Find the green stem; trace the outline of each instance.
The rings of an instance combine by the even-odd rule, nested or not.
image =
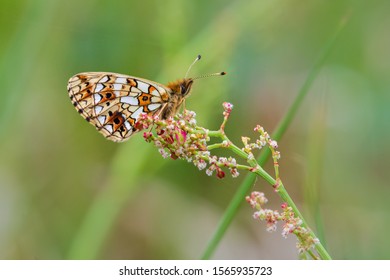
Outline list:
[[[206,133],[211,137],[216,137],[221,138],[223,134],[220,130],[216,131],[211,131],[211,130]]]
[[[216,143],[218,144],[214,144],[207,146],[207,150],[211,150],[219,148],[223,148],[223,144],[221,143]]]
[[[288,204],[292,209],[296,217],[302,220],[302,224],[301,226],[309,230],[311,237],[319,240],[312,230],[308,226],[308,225],[303,216],[288,193],[283,184],[280,180],[275,179],[262,168],[256,160],[250,160],[248,154],[241,149],[230,141],[229,139],[222,130],[216,131],[209,132],[209,136],[214,137],[219,137],[222,141],[227,141],[228,145],[221,143],[213,144],[207,147],[210,149],[222,148],[226,147],[239,156],[247,160],[249,164],[253,167],[253,172],[259,176],[265,179],[268,183],[276,188],[282,200]],[[322,259],[331,259],[330,255],[327,252],[320,242],[315,244],[315,248]],[[310,251],[309,253],[314,257],[314,256]],[[270,148],[272,151],[273,149],[271,146]]]

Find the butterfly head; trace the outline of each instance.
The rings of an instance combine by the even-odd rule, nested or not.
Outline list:
[[[224,72],[209,74],[193,78],[187,78],[190,71],[192,67],[195,63],[201,59],[202,58],[199,54],[188,69],[184,78],[175,82],[172,82],[168,84],[168,88],[170,88],[175,95],[182,98],[188,96],[191,90],[194,80],[207,77],[225,75],[226,73]]]
[[[168,84],[168,88],[170,88],[174,94],[178,96],[183,98],[187,96],[190,93],[193,83],[194,80],[190,78],[184,78]]]

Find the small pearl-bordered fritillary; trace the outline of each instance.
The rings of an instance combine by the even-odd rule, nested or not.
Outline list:
[[[162,119],[166,119],[176,114],[176,113],[185,99],[190,93],[194,80],[203,77],[217,75],[225,75],[225,72],[217,73],[196,78],[187,78],[187,75],[193,64],[201,58],[200,54],[191,65],[186,74],[185,78],[169,83],[166,86],[143,78],[114,73],[104,72],[90,72],[80,73],[75,75],[69,79],[67,89],[71,100],[76,109],[84,119],[96,127],[99,132],[103,134],[106,138],[115,142],[120,142],[128,140],[131,135],[138,131],[136,124],[141,113],[145,113],[151,115],[157,115]]]

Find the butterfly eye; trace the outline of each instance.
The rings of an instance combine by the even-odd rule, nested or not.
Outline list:
[[[182,84],[180,85],[181,93],[181,94],[185,94],[187,90],[185,86]]]

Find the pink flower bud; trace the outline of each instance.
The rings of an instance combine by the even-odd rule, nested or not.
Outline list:
[[[232,104],[228,102],[224,102],[223,105],[224,111],[226,114],[230,114],[233,108],[233,105]]]
[[[224,178],[225,177],[225,173],[221,168],[217,167],[216,172],[216,176],[220,179]]]
[[[275,140],[271,140],[269,143],[270,146],[275,149],[278,148],[278,145],[276,141]]]
[[[184,130],[178,129],[177,130],[174,136],[176,141],[179,145],[183,145],[185,142],[187,138],[187,134]]]

